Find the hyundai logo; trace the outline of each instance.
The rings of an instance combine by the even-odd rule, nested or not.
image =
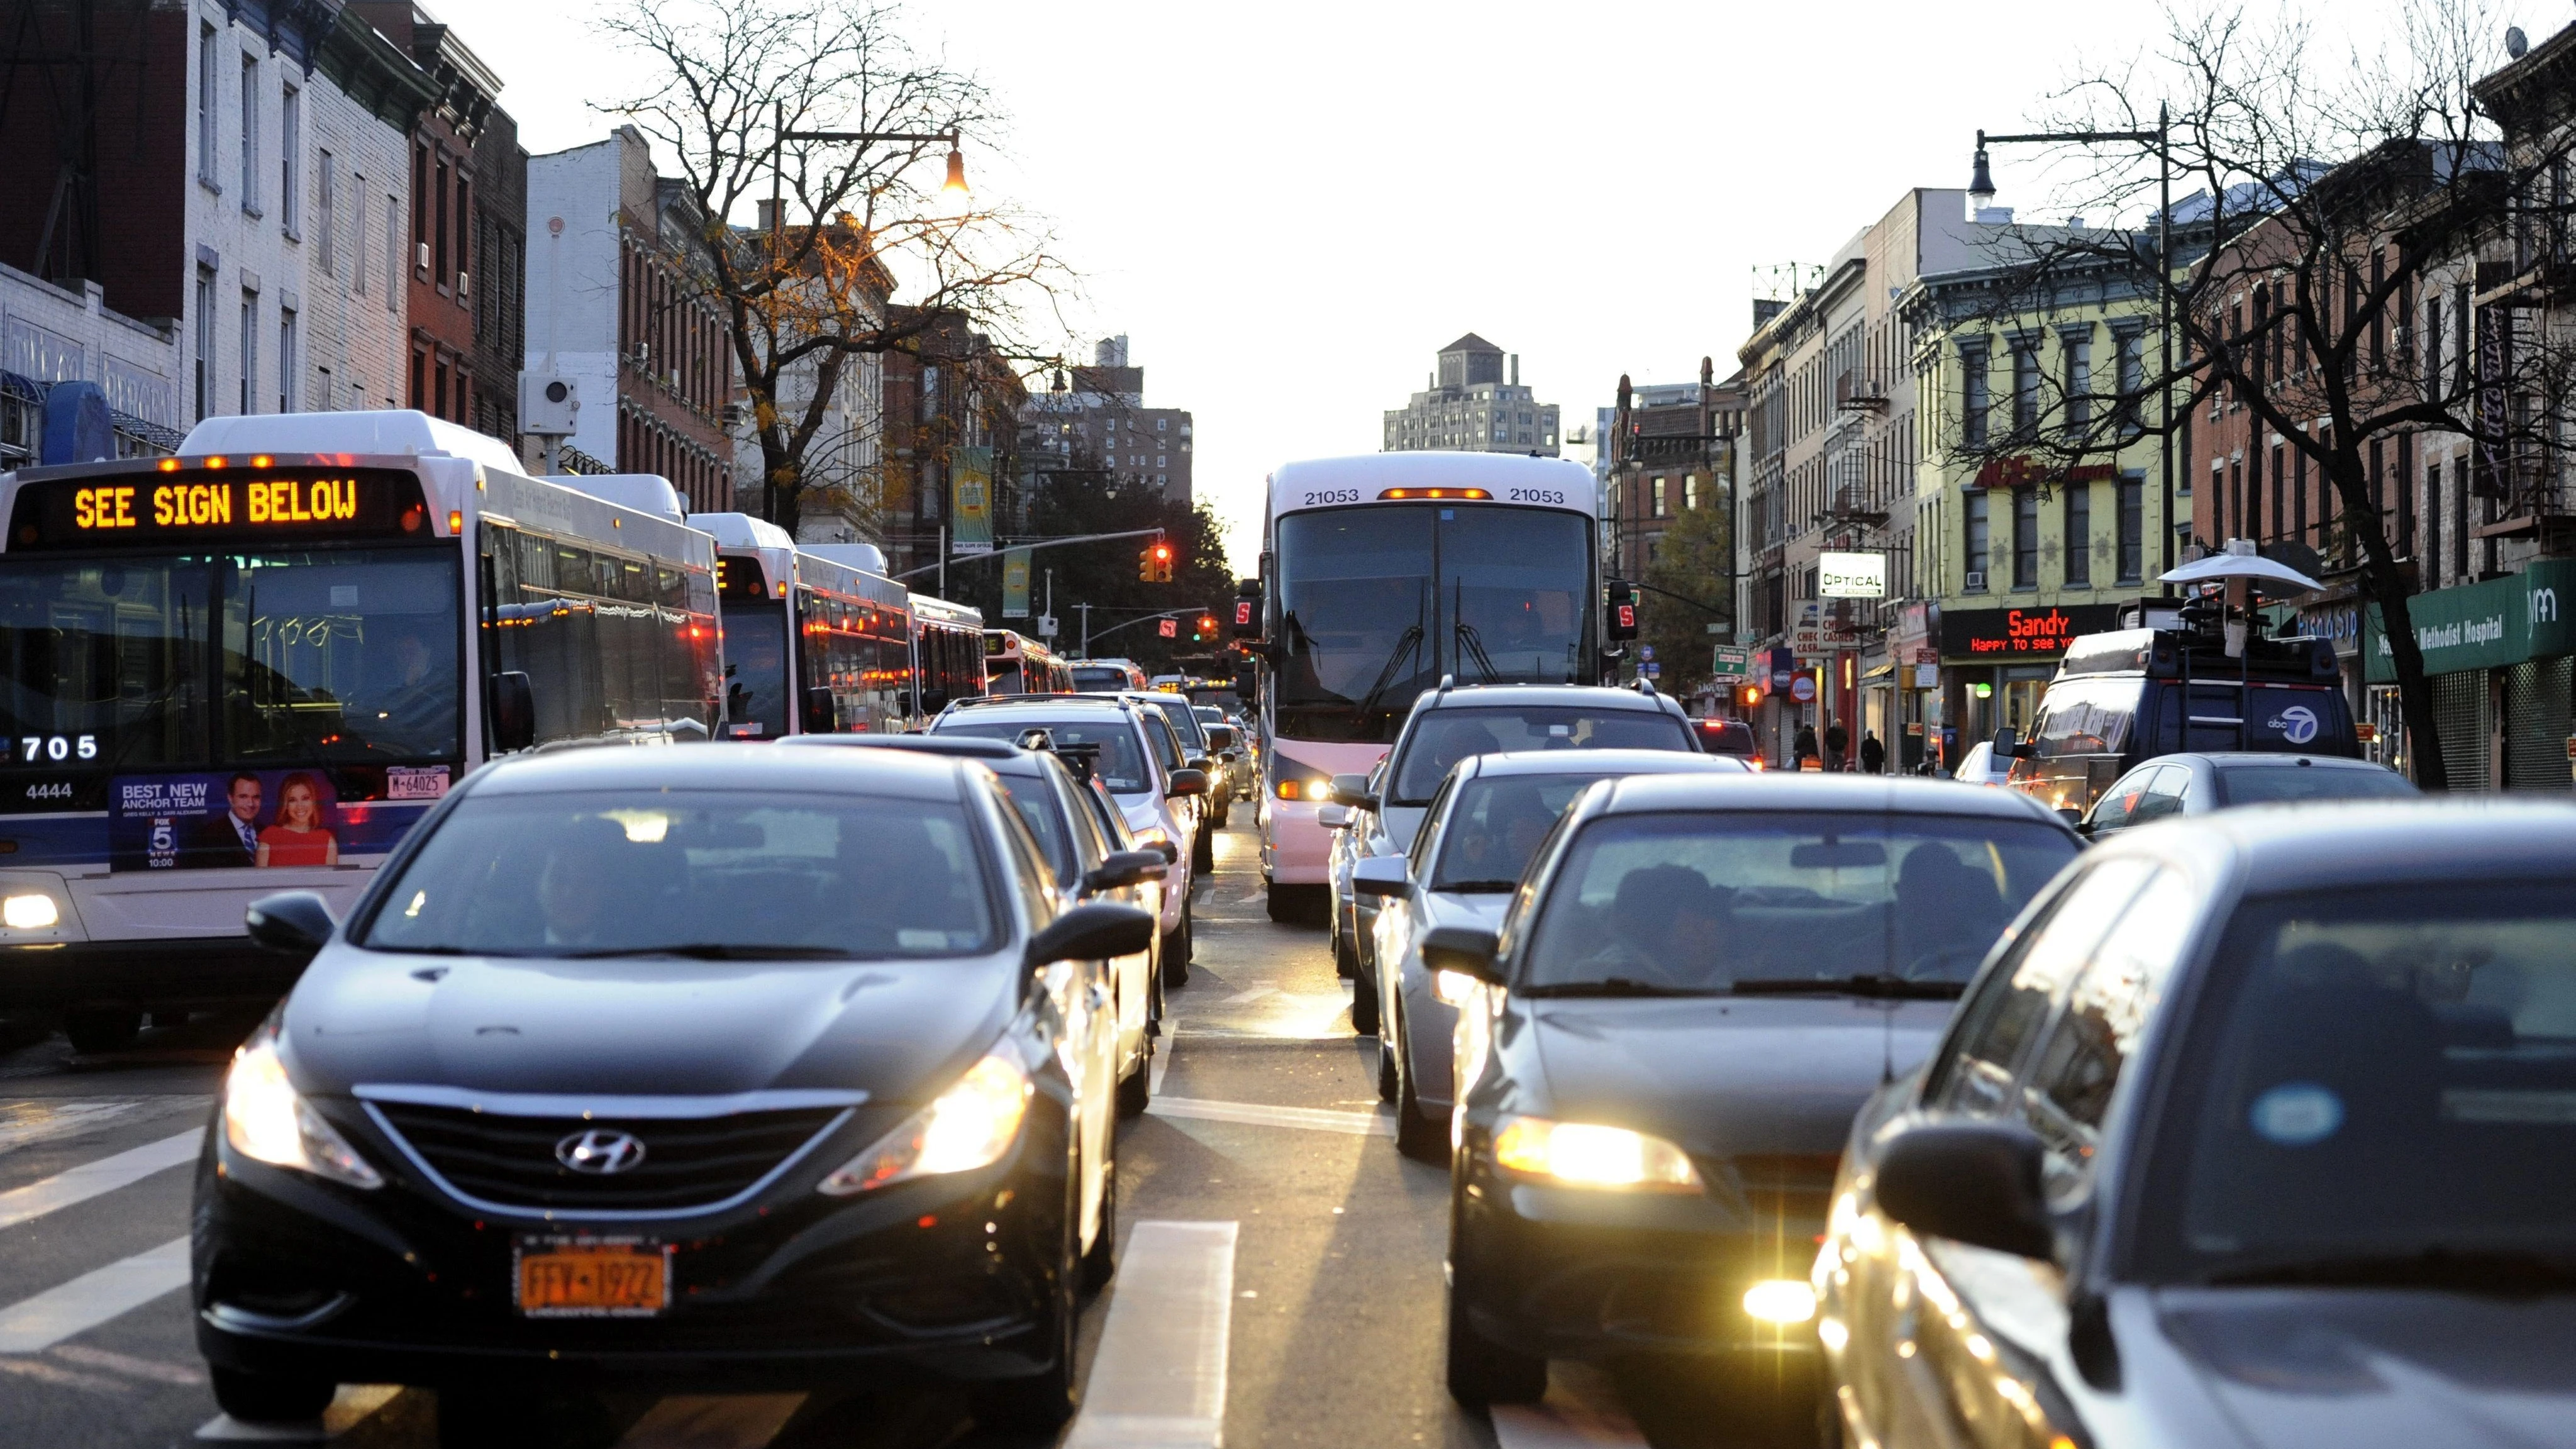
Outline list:
[[[639,1166],[646,1158],[646,1148],[640,1140],[626,1132],[610,1129],[592,1129],[567,1136],[556,1144],[555,1155],[563,1165],[574,1172],[598,1175],[615,1175]]]

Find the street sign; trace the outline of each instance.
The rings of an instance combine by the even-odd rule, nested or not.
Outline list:
[[[1652,661],[1655,657],[1655,651],[1653,645],[1640,645],[1639,658],[1645,661]]]
[[[1790,682],[1789,691],[1793,699],[1802,704],[1812,702],[1816,695],[1816,685],[1814,676],[1810,673],[1802,672],[1795,675]]]
[[[1711,673],[1718,680],[1748,678],[1753,671],[1750,650],[1721,645],[1714,648]]]
[[[1178,620],[1171,618],[1165,618],[1158,621],[1158,634],[1164,638],[1176,638]]]
[[[1035,623],[1035,631],[1038,637],[1048,639],[1055,638],[1057,631],[1057,619],[1051,615],[1039,615]]]
[[[1661,672],[1660,663],[1648,661],[1641,665],[1641,670],[1646,678],[1660,678]]]

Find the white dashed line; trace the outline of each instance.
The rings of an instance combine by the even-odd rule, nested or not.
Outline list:
[[[1384,1112],[1360,1112],[1290,1107],[1199,1099],[1161,1097],[1158,1093],[1147,1108],[1149,1114],[1167,1117],[1336,1132],[1347,1134],[1391,1137],[1396,1133],[1392,1117]]]
[[[1085,1402],[1065,1442],[1065,1449],[1215,1449],[1223,1440],[1237,1222],[1138,1222],[1123,1250],[1108,1312],[1085,1389]]]
[[[190,1276],[189,1239],[184,1235],[145,1252],[108,1265],[0,1310],[0,1354],[33,1354],[113,1319],[187,1284]]]

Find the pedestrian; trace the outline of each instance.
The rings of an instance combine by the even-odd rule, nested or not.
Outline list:
[[[1829,771],[1840,772],[1848,768],[1850,737],[1846,727],[1840,720],[1829,723],[1824,735],[1825,757],[1825,768]]]
[[[1873,732],[1865,731],[1860,750],[1860,759],[1862,770],[1867,773],[1878,774],[1883,772],[1886,758],[1885,747]]]
[[[1819,753],[1816,734],[1811,724],[1802,723],[1796,734],[1793,747],[1793,757],[1796,768],[1805,770],[1807,761],[1818,759]]]

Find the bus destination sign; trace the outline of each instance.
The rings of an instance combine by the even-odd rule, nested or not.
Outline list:
[[[268,469],[185,468],[27,482],[18,493],[8,536],[12,549],[60,549],[199,542],[248,542],[281,537],[428,539],[433,533],[419,479],[400,470],[311,467]]]

